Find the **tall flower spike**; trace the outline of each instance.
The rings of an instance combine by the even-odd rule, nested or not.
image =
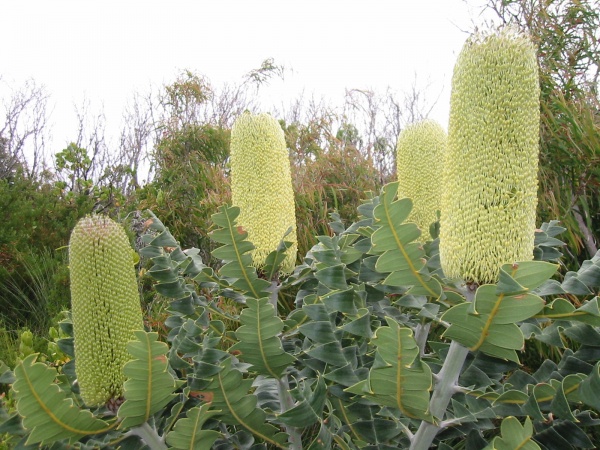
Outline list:
[[[440,256],[443,270],[446,276],[480,284],[496,282],[501,264],[532,259],[537,201],[537,180],[540,118],[538,69],[535,48],[529,38],[508,27],[495,34],[471,37],[465,44],[458,58],[453,74],[447,152],[444,165],[440,237]]]
[[[75,355],[75,367],[82,399],[88,407],[102,405],[113,399],[117,399],[123,395],[123,380],[122,367],[130,359],[125,344],[135,337],[133,331],[143,329],[143,321],[130,243],[122,227],[110,218],[98,215],[91,215],[80,220],[72,231],[69,244],[69,258]]]
[[[232,203],[240,208],[239,223],[248,233],[248,237],[255,247],[252,254],[254,265],[258,268],[264,266],[267,255],[276,249],[288,229],[292,228],[292,232],[284,239],[293,243],[286,253],[286,257],[281,269],[285,273],[291,273],[295,265],[297,249],[295,206],[292,184],[290,163],[283,132],[278,122],[268,114],[253,115],[247,112],[236,119],[231,134],[231,149],[230,154]]]
[[[437,212],[440,208],[442,186],[438,181],[447,142],[447,133],[440,124],[432,120],[424,120],[408,126],[400,134],[397,145],[397,161],[398,197],[409,197],[413,202],[413,208],[408,219],[414,222],[427,236],[431,224],[437,220]]]

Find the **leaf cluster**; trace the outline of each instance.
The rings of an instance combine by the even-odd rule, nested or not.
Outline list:
[[[212,255],[224,261],[216,269],[204,264],[197,249],[184,250],[158,218],[149,211],[141,256],[153,262],[148,272],[158,293],[169,299],[166,342],[161,342],[158,335],[140,330],[128,347],[132,360],[125,365],[125,402],[89,411],[79,400],[71,362],[59,373],[31,355],[15,366],[13,389],[17,414],[10,415],[0,430],[21,437],[21,445],[45,444],[57,446],[76,441],[83,447],[168,448],[232,448],[427,448],[434,443],[440,448],[519,448],[593,448],[600,402],[600,310],[595,292],[600,285],[600,254],[560,279],[553,278],[562,247],[556,223],[544,224],[536,234],[536,254],[541,260],[504,265],[497,285],[465,286],[446,279],[440,268],[437,241],[421,242],[421,230],[406,221],[411,209],[410,199],[396,199],[397,184],[393,182],[359,208],[360,219],[346,229],[337,216],[332,215],[331,235],[321,236],[292,274],[280,283],[253,268],[247,234],[237,226],[238,208],[224,206],[213,217],[216,228],[210,236],[220,246]],[[440,376],[454,347],[465,348],[465,360],[458,368],[456,385],[446,385]],[[555,350],[557,357],[533,366],[521,350],[534,342]],[[294,294],[296,307],[290,312],[279,310],[278,296]],[[271,254],[269,273],[276,273],[284,243]],[[240,304],[240,314],[221,308],[223,298]],[[447,397],[447,404],[437,407],[441,393]],[[428,442],[423,430],[436,430]],[[234,330],[225,323],[237,323]]]

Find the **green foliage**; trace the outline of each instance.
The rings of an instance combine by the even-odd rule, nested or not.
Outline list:
[[[116,185],[128,178],[131,173],[131,169],[120,166],[110,166],[104,168],[104,173],[96,174],[99,168],[95,160],[97,155],[90,156],[87,149],[80,147],[74,143],[70,143],[65,149],[55,155],[56,167],[57,171],[56,175],[59,180],[54,183],[54,194],[68,204],[75,204],[81,207],[87,204],[91,206],[90,210],[107,212],[112,208],[120,209],[125,200],[124,192],[118,189]]]
[[[230,285],[235,290],[247,293],[255,298],[259,298],[270,294],[266,291],[271,284],[267,281],[259,278],[256,272],[252,267],[254,263],[250,252],[254,249],[253,244],[246,240],[247,234],[242,227],[233,226],[240,212],[238,207],[229,207],[223,206],[218,214],[213,215],[213,222],[222,228],[214,231],[211,236],[214,241],[224,244],[213,252],[214,256],[219,258],[225,263],[220,269],[220,276],[231,280]]]
[[[23,419],[23,426],[31,432],[25,444],[29,445],[37,443],[48,444],[64,439],[70,442],[75,442],[83,436],[105,432],[112,428],[109,424],[97,418],[89,411],[78,408],[62,389],[55,383],[56,371],[43,363],[35,362],[37,355],[32,354],[19,363],[15,369],[15,381],[13,385],[17,401],[16,408]]]
[[[509,450],[519,448],[517,449],[530,450],[539,450],[540,448],[536,443],[532,441],[531,437],[533,433],[533,426],[530,419],[528,417],[523,425],[514,417],[508,417],[503,420],[501,427],[502,437],[495,438],[492,443],[485,449],[494,450]]]
[[[394,286],[411,286],[408,294],[430,296],[437,300],[442,294],[440,283],[431,277],[426,264],[425,251],[418,239],[422,233],[414,223],[403,223],[407,219],[412,207],[412,201],[406,198],[396,200],[398,182],[387,184],[383,189],[379,204],[373,210],[375,225],[380,225],[371,236],[372,246],[370,253],[381,254],[375,265],[375,269],[381,273],[389,273],[383,284]]]
[[[331,233],[329,226],[330,214],[335,212],[346,224],[351,223],[358,218],[356,210],[364,199],[366,193],[376,191],[381,182],[379,176],[372,163],[367,157],[351,146],[343,147],[333,144],[327,151],[321,150],[314,159],[308,158],[292,166],[293,181],[295,196],[298,233],[298,255],[305,255],[317,241],[315,236],[322,235],[327,235]],[[318,152],[315,148],[310,152]]]
[[[239,359],[252,365],[252,369],[262,375],[280,378],[283,372],[292,362],[294,358],[283,350],[279,337],[284,325],[277,315],[274,306],[269,303],[267,298],[257,300],[249,298],[246,301],[247,308],[242,309],[239,319],[242,325],[237,329],[235,334],[239,342],[230,348],[230,352],[239,352]]]
[[[214,442],[221,434],[213,430],[203,430],[202,428],[205,422],[213,416],[218,415],[220,411],[209,411],[209,404],[205,404],[199,407],[194,407],[187,411],[186,418],[178,420],[174,429],[167,436],[166,441],[172,448],[177,449],[185,450],[193,448],[200,449],[210,448]]]
[[[232,446],[245,442],[283,448],[360,448],[429,448],[420,428],[435,430],[431,440],[436,445],[511,448],[517,436],[528,445],[550,448],[555,435],[567,432],[576,448],[590,448],[591,428],[597,425],[600,353],[594,342],[600,342],[598,300],[587,295],[600,284],[599,255],[561,281],[550,280],[558,265],[540,260],[502,266],[498,283],[478,287],[472,303],[464,301],[471,296],[441,276],[436,241],[408,251],[421,235],[415,225],[407,222],[412,202],[395,198],[395,182],[361,207],[359,220],[346,229],[334,216],[332,236],[322,236],[293,274],[278,284],[259,278],[247,255],[252,246],[237,226],[237,208],[224,207],[213,218],[218,227],[212,234],[220,246],[216,252],[227,259],[218,271],[206,266],[195,249],[183,251],[166,227],[151,213],[140,256],[152,260],[148,273],[155,281],[155,289],[170,300],[166,322],[168,344],[157,341],[157,334],[140,332],[129,346],[131,361],[124,366],[126,402],[119,406],[114,427],[99,435],[55,435],[113,447],[128,433],[130,446],[139,449],[143,441],[154,448],[195,445]],[[543,361],[528,374],[516,361],[525,339],[563,348],[559,362]],[[448,352],[458,341],[470,346],[464,366],[459,360],[456,385],[442,388],[445,375],[435,377],[446,364]],[[78,395],[64,375],[56,386],[78,411],[112,426],[113,420],[102,411],[76,408]],[[540,256],[555,257],[554,248],[561,245],[551,224],[544,224],[536,235]],[[295,291],[297,307],[280,318],[273,305],[274,292]],[[445,335],[457,341],[450,346],[426,337],[429,323],[448,328]],[[221,309],[224,297],[244,304],[240,314]],[[441,389],[448,389],[448,402],[440,412],[431,402],[439,402]],[[38,372],[28,365],[16,370],[17,380]],[[225,318],[238,321],[241,326],[233,333],[222,324]],[[575,305],[568,301],[576,290],[584,293],[582,303]],[[495,433],[492,419],[510,416]],[[576,350],[564,350],[563,336],[577,344]],[[436,287],[426,291],[415,273]],[[17,382],[18,398],[29,396]],[[25,434],[31,436],[32,427],[24,420]],[[52,381],[34,383],[35,389]]]
[[[0,283],[0,306],[4,312],[0,321],[8,330],[17,330],[23,327],[29,328],[38,336],[45,336],[52,319],[68,306],[70,295],[68,288],[68,270],[66,270],[66,256],[64,251],[53,252],[43,247],[39,252],[33,247],[27,252],[20,252],[15,255],[13,261],[16,266]]]
[[[231,359],[226,359],[205,389],[211,394],[210,399],[211,407],[222,412],[219,416],[221,420],[228,424],[239,425],[260,439],[278,448],[286,448],[285,443],[287,436],[283,433],[279,432],[278,428],[267,422],[265,413],[262,409],[257,407],[258,397],[250,392],[253,380],[249,378],[243,378],[243,374],[238,369],[231,367]]]
[[[202,257],[207,261],[213,248],[208,237],[211,226],[210,218],[220,205],[230,201],[229,182],[225,174],[225,167],[229,152],[230,131],[226,129],[207,125],[186,124],[183,128],[166,131],[156,148],[155,159],[157,173],[153,181],[138,190],[131,201],[137,208],[153,210],[176,235],[183,246],[200,248]]]
[[[123,419],[119,426],[125,428],[139,425],[147,421],[151,415],[165,407],[174,397],[172,393],[175,389],[176,385],[174,378],[167,370],[167,360],[165,356],[169,347],[164,343],[157,341],[158,334],[141,331],[135,331],[136,340],[127,344],[127,350],[132,358],[123,367],[123,373],[127,380],[124,384],[124,393],[125,401],[118,410],[118,417]]]
[[[388,326],[379,328],[376,332],[373,341],[377,349],[375,360],[367,379],[347,389],[346,392],[355,393],[371,400],[378,404],[398,409],[406,417],[432,421],[429,411],[429,393],[432,387],[432,376],[430,367],[419,360],[419,350],[410,329],[405,327],[400,327],[398,323],[392,319],[388,318]]]

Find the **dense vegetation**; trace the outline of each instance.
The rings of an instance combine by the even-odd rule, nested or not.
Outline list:
[[[33,145],[33,137],[44,134],[44,120],[26,122],[24,111],[34,103],[38,112],[46,99],[42,89],[29,82],[7,102],[6,123],[0,131],[0,213],[4,220],[0,232],[0,358],[10,369],[33,352],[41,352],[57,367],[70,360],[67,351],[55,342],[68,334],[58,326],[70,304],[67,244],[77,220],[92,212],[107,214],[126,226],[133,246],[138,250],[150,244],[147,225],[151,219],[154,234],[175,237],[177,249],[197,248],[202,262],[217,272],[223,262],[211,255],[215,248],[236,243],[211,240],[211,232],[225,227],[213,217],[236,219],[235,211],[220,207],[230,202],[229,144],[233,121],[245,110],[256,111],[248,93],[279,69],[267,60],[242,83],[216,91],[204,77],[186,71],[157,94],[135,97],[117,149],[107,147],[100,124],[90,124],[83,115],[73,143],[55,155],[51,169],[42,159],[43,148]],[[279,118],[291,161],[298,233],[298,271],[279,294],[280,315],[286,318],[299,297],[309,302],[318,289],[333,290],[354,280],[347,273],[340,282],[335,264],[307,254],[317,243],[343,260],[355,258],[352,240],[356,222],[368,228],[378,202],[385,203],[388,192],[380,189],[395,178],[395,148],[401,130],[424,116],[425,105],[419,104],[418,97],[348,91],[347,106],[364,102],[373,108],[347,108],[343,111],[301,100]],[[600,233],[600,177],[598,161],[600,146],[600,99],[598,94],[600,6],[595,2],[564,1],[541,2],[517,1],[488,2],[502,22],[511,23],[529,32],[538,46],[541,98],[541,145],[537,224],[557,219],[566,230],[559,237],[567,242],[556,278],[576,309],[591,298],[573,287],[581,261],[592,260],[597,251],[596,240]],[[599,329],[590,318],[591,325],[571,328],[571,332],[561,334],[559,325],[545,328],[531,323],[528,329],[536,339],[527,340],[521,360],[522,368],[481,355],[470,363],[469,379],[481,389],[492,376],[482,368],[487,364],[495,365],[494,370],[511,373],[514,390],[503,391],[534,409],[543,403],[521,395],[532,379],[559,392],[575,385],[551,383],[556,370],[565,378],[580,372],[592,373],[598,346],[586,346]],[[168,329],[180,331],[173,323],[191,318],[185,309],[167,312],[169,292],[154,289],[150,271],[154,255],[142,260],[138,267],[146,324],[166,339],[168,332],[163,319],[171,317]],[[554,433],[572,433],[575,448],[586,448],[587,442],[597,443],[597,416],[552,405],[549,410],[562,420],[537,430],[539,442],[549,446]],[[217,304],[223,326],[231,332],[244,321],[223,285],[216,290],[202,292],[208,305]],[[346,410],[366,421],[357,433],[368,442],[394,442],[395,436],[383,436],[371,403],[367,420],[352,405]],[[314,385],[295,385],[296,400],[307,409],[323,380],[316,378]],[[366,350],[366,334],[347,345],[368,368],[377,346]],[[313,351],[323,345],[324,324],[313,317],[315,329],[303,328]],[[460,436],[474,435],[468,425],[445,431],[448,445],[460,445]],[[359,313],[353,309],[337,326],[357,330]],[[315,435],[330,439],[331,428],[318,427],[303,416]],[[315,350],[304,361],[311,370],[318,370],[322,361]],[[330,378],[351,377],[340,362],[338,374],[327,373]],[[578,418],[582,427],[574,431],[566,417]],[[379,337],[387,345],[405,345],[404,337],[394,344],[388,336]],[[559,230],[553,222],[544,229],[547,238]],[[207,353],[215,344],[193,338]],[[361,109],[373,120],[344,113]],[[274,387],[267,383],[261,386],[267,398]],[[34,147],[34,158],[25,157],[27,145]],[[292,412],[286,427],[301,419]],[[206,290],[208,281],[198,278],[198,287]],[[239,448],[244,448],[245,433],[239,433]],[[430,312],[425,307],[418,316],[424,320]],[[474,415],[481,419],[488,411],[483,408]],[[427,257],[435,256],[436,248],[427,248]],[[472,449],[483,442],[471,437]],[[249,301],[259,311],[265,304]],[[413,323],[415,317],[394,319]],[[209,317],[193,318],[203,324]],[[408,425],[400,420],[395,430]],[[239,338],[239,347],[250,344]],[[371,303],[372,292],[363,294]],[[565,278],[568,269],[577,273]],[[305,275],[312,264],[313,275]],[[386,357],[379,348],[377,358]]]

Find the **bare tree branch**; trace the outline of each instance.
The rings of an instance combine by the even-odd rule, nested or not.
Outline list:
[[[44,153],[49,130],[47,124],[48,119],[47,106],[49,96],[44,87],[39,85],[33,80],[27,80],[19,89],[11,89],[11,97],[3,101],[4,116],[0,130],[0,147],[2,159],[0,166],[0,177],[6,177],[19,167],[30,177],[37,176],[44,167]]]

